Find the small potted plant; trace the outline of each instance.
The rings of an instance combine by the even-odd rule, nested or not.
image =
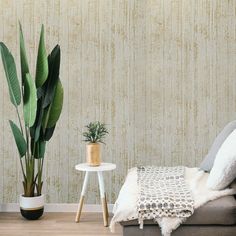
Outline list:
[[[108,132],[105,124],[98,121],[96,122],[92,122],[85,126],[87,129],[87,131],[82,133],[85,138],[84,142],[88,142],[86,149],[87,157],[87,163],[91,166],[99,166],[101,163],[101,152],[100,143],[104,143],[105,144],[103,140]]]
[[[10,100],[16,110],[18,120],[18,124],[10,120],[9,122],[15,141],[18,150],[23,180],[23,194],[20,195],[20,208],[22,216],[31,220],[35,220],[42,216],[44,209],[44,194],[42,194],[43,178],[43,168],[46,144],[52,136],[57,122],[61,114],[63,102],[63,88],[59,78],[60,62],[60,48],[58,44],[52,51],[51,54],[47,55],[44,39],[44,28],[42,24],[39,43],[35,77],[30,71],[26,52],[22,29],[20,24],[20,60],[21,76],[20,83],[18,77],[14,58],[5,44],[0,41],[0,53],[1,55],[9,90]]]

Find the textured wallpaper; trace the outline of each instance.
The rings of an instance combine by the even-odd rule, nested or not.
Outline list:
[[[236,0],[207,1],[203,0],[149,0],[145,1],[139,0],[96,0],[92,1],[82,0],[43,0],[39,1],[7,0],[0,0],[0,40],[6,43],[16,58],[19,73],[19,56],[18,19],[22,23],[31,70],[34,75],[38,42],[41,24],[44,23],[46,31],[46,41],[48,52],[58,43],[62,51],[61,72],[60,76],[65,90],[65,96],[63,113],[52,140],[47,147],[44,176],[44,192],[47,196],[47,202],[67,202],[72,203],[77,202],[84,174],[75,172],[74,165],[85,161],[85,143],[83,143],[81,134],[85,125],[91,121],[99,120],[107,123],[110,133],[103,148],[102,159],[106,162],[113,162],[117,164],[117,170],[106,174],[105,181],[109,202],[113,203],[129,169],[134,166],[150,164],[170,166],[176,165],[197,166],[205,156],[215,136],[225,124],[236,117]],[[8,123],[8,119],[16,119],[15,109],[10,102],[3,67],[0,63],[0,202],[8,203],[15,202],[22,191],[20,166],[14,141]],[[93,176],[89,183],[87,203],[99,203],[99,194],[96,176]]]

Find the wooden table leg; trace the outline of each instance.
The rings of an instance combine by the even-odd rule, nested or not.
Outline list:
[[[105,195],[105,208],[106,218],[108,222],[109,215],[107,202],[106,192]]]
[[[102,206],[103,210],[103,214],[104,226],[107,227],[108,225],[108,216],[107,205],[106,198],[101,198]]]
[[[84,201],[84,198],[86,197],[82,196],[80,198],[78,209],[76,215],[75,222],[79,222],[81,214]]]
[[[75,222],[79,222],[81,214],[84,201],[86,191],[89,177],[89,172],[86,172],[83,184],[81,195],[78,208],[76,215]]]
[[[99,184],[100,194],[101,200],[103,211],[103,216],[104,226],[107,227],[108,225],[108,211],[106,198],[105,194],[104,183],[102,172],[98,172],[98,178]]]

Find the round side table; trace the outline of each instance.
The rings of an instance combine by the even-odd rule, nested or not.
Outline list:
[[[81,195],[77,212],[75,220],[77,222],[79,222],[81,214],[85,196],[86,191],[88,183],[89,176],[91,172],[97,172],[101,201],[103,209],[103,214],[104,226],[107,227],[108,225],[108,216],[109,218],[108,211],[107,202],[106,197],[104,184],[103,173],[105,171],[110,171],[115,169],[116,167],[116,165],[111,163],[102,163],[100,164],[102,165],[93,167],[88,165],[87,163],[83,163],[75,166],[75,168],[76,170],[85,172],[85,176],[82,188]]]

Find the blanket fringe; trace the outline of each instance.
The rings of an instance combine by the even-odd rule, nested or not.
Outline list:
[[[144,225],[143,219],[139,218],[138,221],[140,230],[141,229],[143,229],[143,225]]]
[[[111,220],[109,228],[111,233],[115,233],[115,222],[112,220]]]

